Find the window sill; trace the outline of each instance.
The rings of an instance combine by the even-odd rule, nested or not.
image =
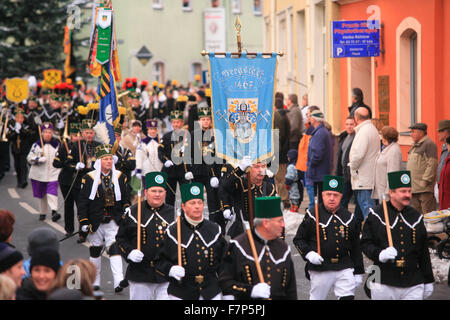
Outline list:
[[[190,7],[182,7],[182,11],[185,12],[191,12],[194,10]]]
[[[153,4],[152,9],[157,10],[163,10],[163,6],[161,5],[154,5]]]

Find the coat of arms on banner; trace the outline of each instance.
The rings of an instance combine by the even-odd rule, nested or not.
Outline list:
[[[256,98],[247,99],[239,98],[237,99],[229,98],[227,103],[228,107],[228,115],[229,127],[233,135],[239,142],[244,143],[250,142],[253,138],[255,134],[256,130],[257,119],[258,105],[258,99]]]
[[[53,69],[48,69],[43,71],[44,78],[43,87],[47,88],[54,89],[54,87],[62,82],[62,72],[61,70]]]
[[[12,79],[8,79],[5,81],[6,87],[6,98],[10,101],[17,103],[18,103],[28,98],[29,89],[29,85],[27,79],[14,78]]]

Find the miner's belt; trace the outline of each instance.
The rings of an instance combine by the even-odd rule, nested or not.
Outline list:
[[[192,283],[192,282],[198,286],[202,287],[202,286],[206,285],[207,281],[208,283],[210,279],[217,278],[216,274],[214,273],[206,273],[208,274],[189,275],[185,276],[185,279]]]
[[[396,261],[395,259],[394,265],[398,268],[411,268],[416,269],[418,266],[418,261],[414,259],[414,260],[397,259]]]

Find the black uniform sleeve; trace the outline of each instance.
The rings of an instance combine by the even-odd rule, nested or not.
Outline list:
[[[251,293],[253,286],[247,283],[239,281],[238,266],[236,257],[239,255],[239,251],[233,243],[230,243],[227,249],[222,263],[219,270],[219,284],[221,288],[224,295],[233,295],[236,299],[247,300],[251,299]]]
[[[89,219],[89,203],[90,199],[89,198],[93,182],[93,181],[89,175],[84,175],[82,179],[81,190],[80,189],[79,200],[78,213],[80,225],[86,225],[90,224]]]
[[[363,226],[361,239],[360,241],[362,250],[365,255],[374,262],[379,263],[379,255],[381,251],[386,248],[381,248],[378,242],[377,237],[377,226],[379,222],[373,214],[369,214]]]
[[[162,139],[162,142],[159,144],[158,149],[158,157],[160,161],[164,164],[166,161],[171,159],[171,154],[170,156],[171,151],[171,147],[170,149],[171,144],[171,140],[170,134],[165,134]]]
[[[135,158],[131,152],[130,150],[126,149],[125,150],[123,155],[120,155],[117,151],[115,155],[119,157],[118,161],[116,165],[117,170],[119,170],[123,172],[129,172],[133,171],[136,167],[136,162]]]
[[[315,221],[306,214],[304,219],[301,223],[293,240],[293,242],[298,251],[306,262],[306,254],[312,251],[316,251],[316,249],[312,244],[317,242],[313,241],[312,242],[312,238],[316,236],[315,233]]]
[[[435,281],[432,268],[429,250],[428,249],[428,245],[426,239],[427,232],[424,224],[422,220],[418,226],[417,228],[417,232],[420,233],[424,234],[423,241],[421,244],[422,249],[419,257],[419,267],[422,272],[424,278],[424,282],[425,284],[429,283],[433,283]]]
[[[137,229],[136,225],[128,215],[126,215],[119,227],[116,237],[116,242],[123,257],[128,263],[130,262],[126,259],[132,250],[136,249],[136,243],[133,242],[133,239],[135,239],[137,234]]]
[[[365,274],[364,267],[362,251],[360,243],[360,237],[359,239],[360,232],[359,223],[355,223],[355,221],[354,220],[351,226],[352,228],[351,239],[352,239],[351,243],[350,255],[352,260],[354,264],[354,274]]]
[[[222,191],[219,195],[221,201],[222,201],[224,209],[230,209],[233,205],[233,199],[237,197],[244,191],[242,188],[242,179],[241,177],[245,172],[238,167],[225,174],[221,181],[221,187]]]
[[[129,207],[131,203],[130,202],[129,188],[127,186],[127,179],[128,179],[126,175],[122,173],[120,177],[119,183],[120,185],[121,197],[122,209],[121,214],[123,215],[125,211],[125,209]]]
[[[163,243],[159,250],[155,260],[155,269],[161,274],[165,276],[169,274],[171,267],[177,264],[177,245],[169,236],[165,236],[164,242]],[[175,228],[176,230],[176,225]]]

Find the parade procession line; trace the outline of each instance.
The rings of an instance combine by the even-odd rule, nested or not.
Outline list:
[[[63,227],[60,225],[50,220],[45,219],[47,220],[43,221],[46,223],[54,229],[56,230],[64,235],[66,233]],[[19,205],[29,212],[30,213],[34,215],[38,215],[40,213],[39,212],[26,202],[19,202]],[[14,199],[16,199],[20,198],[16,190],[12,188],[8,188],[9,195]],[[103,252],[102,256],[108,259],[109,259],[109,257],[106,252]],[[85,247],[89,248],[89,244],[85,242],[81,244],[85,246]]]

